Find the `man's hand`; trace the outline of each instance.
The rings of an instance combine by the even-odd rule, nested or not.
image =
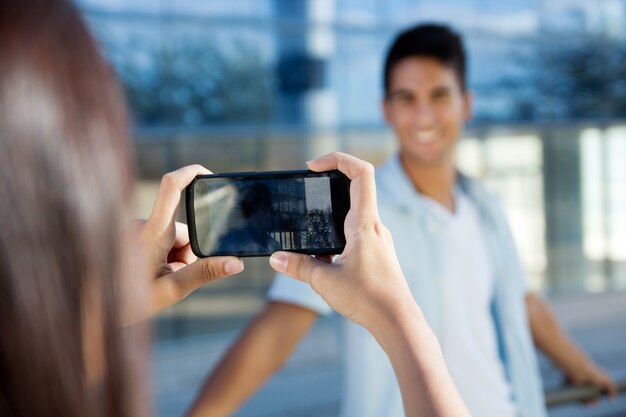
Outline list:
[[[243,263],[238,257],[212,257],[198,260],[191,250],[187,226],[175,221],[176,214],[180,200],[181,193],[190,182],[198,175],[211,174],[209,170],[199,165],[191,165],[166,174],[162,179],[151,215],[147,220],[134,220],[127,229],[124,236],[125,246],[130,252],[126,264],[138,263],[143,259],[143,271],[136,265],[130,267],[134,272],[130,278],[136,280],[141,276],[148,276],[149,282],[143,284],[143,291],[147,285],[149,296],[143,302],[135,303],[130,302],[124,315],[124,322],[131,323],[146,318],[179,301],[201,286],[216,279],[238,273],[243,270]],[[137,283],[130,283],[125,291],[142,292]],[[141,309],[134,304],[142,305]]]
[[[618,389],[613,379],[600,367],[590,359],[582,361],[569,369],[563,369],[569,382],[576,385],[592,385],[603,389],[610,397],[615,398],[618,394]],[[587,403],[592,404],[597,403],[597,398]]]
[[[612,397],[616,397],[618,390],[612,378],[581,350],[576,344],[565,332],[558,323],[556,317],[545,300],[536,293],[528,292],[525,298],[532,335],[536,345],[561,368],[568,380],[577,385],[595,385],[605,390]]]

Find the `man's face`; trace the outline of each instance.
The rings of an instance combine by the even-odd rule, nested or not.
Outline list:
[[[464,122],[471,116],[471,98],[469,94],[462,91],[460,83],[453,69],[446,66],[436,59],[427,57],[409,57],[398,62],[391,70],[389,80],[389,92],[383,103],[383,107],[385,119],[393,129],[399,142],[401,156],[404,163],[435,166],[443,165],[452,167],[454,163],[454,151],[457,140],[461,134]]]

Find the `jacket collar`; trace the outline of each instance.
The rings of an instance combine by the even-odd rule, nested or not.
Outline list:
[[[402,166],[398,152],[376,170],[376,177],[378,197],[380,203],[389,204],[393,205],[403,210],[411,210],[415,208],[424,209],[426,205],[425,197],[416,190],[410,178]],[[457,170],[456,184],[472,201],[476,200],[475,195],[478,191],[477,183]]]

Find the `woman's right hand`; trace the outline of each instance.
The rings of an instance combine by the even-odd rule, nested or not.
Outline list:
[[[286,252],[275,252],[269,260],[274,269],[308,283],[336,311],[351,320],[371,330],[384,325],[386,321],[391,320],[396,311],[407,306],[416,307],[398,262],[390,233],[379,219],[377,208],[373,165],[349,155],[341,153],[333,153],[309,162],[308,167],[314,171],[340,170],[351,179],[350,192],[350,209],[345,222],[344,230],[347,244],[343,252],[331,265],[306,255]]]

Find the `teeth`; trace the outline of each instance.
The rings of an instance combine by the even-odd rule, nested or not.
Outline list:
[[[415,138],[418,143],[430,143],[436,141],[437,137],[436,136],[437,131],[436,130],[433,130],[429,131],[424,131],[418,132],[415,134]]]

